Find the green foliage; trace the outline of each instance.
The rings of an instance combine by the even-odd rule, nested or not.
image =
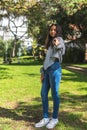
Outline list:
[[[36,59],[43,60],[45,56],[46,51],[44,46],[38,45],[34,45],[33,47],[32,54],[35,60]]]
[[[66,50],[66,53],[64,58],[66,63],[80,63],[84,62],[84,51],[81,50],[83,49],[79,49],[74,47],[75,48],[70,48]]]
[[[41,5],[38,3],[36,4],[29,9],[28,16],[27,15],[28,21],[28,31],[29,35],[33,37],[33,38],[37,40],[37,43],[42,44],[44,43],[44,35],[46,35],[46,14],[43,9]]]
[[[64,1],[58,0],[44,0],[35,5],[30,8],[28,16],[29,22],[29,33],[30,35],[30,31],[33,35],[35,39],[36,37],[37,43],[44,44],[44,40],[46,37],[47,31],[48,31],[47,29],[49,25],[49,24],[53,23],[57,23],[61,25],[63,29],[63,35],[65,40],[67,37],[69,33],[72,36],[74,29],[71,29],[69,26],[69,24],[73,24],[77,26],[82,35],[82,37],[86,38],[87,26],[87,2],[84,0],[72,0],[74,1],[68,0],[62,0]]]
[[[0,6],[2,9],[6,9],[9,14],[15,14],[13,15],[18,16],[26,14],[28,12],[28,8],[32,8],[30,7],[33,6],[36,2],[36,0],[33,0],[29,2],[28,0],[19,0],[16,2],[13,0],[3,0],[1,1],[0,2]]]
[[[38,44],[38,40],[42,45],[44,43],[44,39],[46,35],[46,30],[48,25],[53,22],[58,23],[63,26],[63,33],[66,38],[68,34],[69,34],[71,30],[69,28],[69,24],[72,23],[78,26],[80,30],[83,34],[86,33],[87,29],[87,24],[86,26],[87,20],[87,1],[83,0],[61,0],[45,0],[37,2],[35,0],[31,1],[22,0],[15,3],[13,0],[8,1],[4,0],[2,0],[1,4],[1,8],[6,9],[9,14],[12,13],[17,16],[23,15],[27,16],[28,20],[28,32],[30,37],[32,35],[37,41]]]
[[[0,56],[3,57],[3,60],[4,62],[8,62],[11,61],[11,58],[12,58],[13,46],[14,45],[14,40],[13,39],[11,39],[7,41],[4,41],[2,39],[0,39]],[[17,52],[18,52],[18,50],[20,48],[20,46],[22,44],[22,41],[20,40],[17,41],[17,43],[16,43],[16,52],[15,52],[17,57]],[[23,49],[22,52],[23,52]],[[4,61],[7,60],[7,61]],[[24,49],[24,48],[23,48]],[[7,58],[7,59],[6,58]]]
[[[6,1],[8,0],[2,0],[0,3],[0,9],[7,10],[7,14],[9,15],[12,14],[15,16],[20,16],[22,15],[27,17],[28,21],[28,33],[29,37],[32,36],[35,41],[36,39],[36,44],[39,44],[44,45],[46,37],[46,35],[48,31],[48,26],[52,23],[57,23],[61,25],[63,30],[63,38],[65,39],[69,39],[69,34],[72,39],[75,35],[74,32],[78,30],[75,30],[78,29],[81,35],[80,37],[84,39],[84,43],[86,43],[87,39],[87,1],[85,0],[61,0],[42,0],[38,2],[37,2],[34,0],[33,1],[21,0],[15,3],[13,0]],[[72,24],[77,28],[72,28],[71,29],[70,24]],[[79,38],[77,36],[75,40]],[[7,17],[9,16],[5,16],[3,17]],[[70,40],[72,40],[71,38]],[[1,16],[2,18],[2,15]],[[83,45],[83,42],[82,43]]]
[[[1,38],[0,41],[0,57],[2,57],[4,55],[5,51],[6,47],[5,49],[5,43]]]
[[[28,18],[28,32],[30,37],[31,35],[37,40],[37,44],[39,40],[41,45],[42,44],[44,43],[44,39],[46,35],[46,30],[48,25],[53,22],[58,23],[63,26],[63,33],[65,37],[66,38],[68,34],[69,34],[71,30],[69,28],[69,24],[72,23],[78,26],[80,30],[83,34],[86,33],[87,29],[87,24],[86,26],[87,20],[87,1],[83,0],[61,0],[44,0],[37,2],[35,0],[31,1],[24,0],[18,1],[16,3],[12,0],[8,1],[4,0],[2,0],[0,5],[1,9],[3,9],[7,10],[8,14],[13,14],[17,16],[24,15]]]

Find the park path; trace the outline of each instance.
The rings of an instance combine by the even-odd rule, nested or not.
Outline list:
[[[87,68],[76,66],[65,66],[65,69],[75,72],[77,72],[81,73],[85,75],[87,75]]]

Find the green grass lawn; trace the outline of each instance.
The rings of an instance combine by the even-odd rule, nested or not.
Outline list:
[[[36,122],[40,120],[42,117],[42,108],[40,94],[41,86],[39,68],[40,70],[41,65],[37,64],[35,66],[35,64],[31,62],[30,64],[26,65],[0,65],[0,130],[37,130],[34,126]],[[87,130],[87,76],[80,74],[68,71],[64,69],[63,68],[63,73],[60,88],[60,95],[61,101],[59,113],[59,121],[58,125],[53,129],[56,130]],[[49,109],[50,117],[52,114],[52,102],[51,97],[49,92]],[[40,130],[48,130],[44,127],[39,129]]]

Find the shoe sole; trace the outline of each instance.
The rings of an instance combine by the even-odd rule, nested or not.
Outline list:
[[[35,128],[40,128],[45,126],[50,122],[48,121],[47,123],[41,126],[35,126]]]
[[[53,129],[58,123],[58,122],[52,127],[50,127],[46,126],[47,129]]]

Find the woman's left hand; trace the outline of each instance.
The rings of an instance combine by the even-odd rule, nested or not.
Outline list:
[[[43,82],[44,78],[44,74],[41,74],[41,82]]]

